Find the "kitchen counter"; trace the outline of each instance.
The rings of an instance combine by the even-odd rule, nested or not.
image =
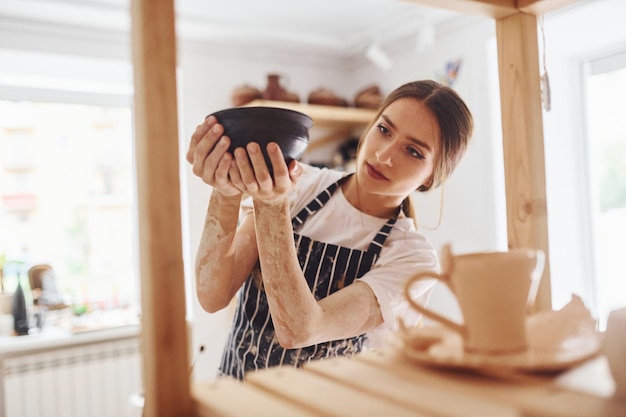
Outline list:
[[[75,332],[60,328],[48,328],[41,333],[24,336],[9,336],[0,337],[0,360],[6,357],[46,350],[64,348],[79,345],[88,344],[134,337],[138,336],[140,332],[140,325],[136,324],[130,325],[114,326],[106,328],[98,328],[90,330]]]
[[[33,352],[70,347],[80,345],[89,344],[134,337],[138,336],[140,332],[140,326],[138,316],[126,310],[113,310],[106,312],[96,312],[79,316],[75,316],[68,312],[55,315],[51,314],[42,331],[33,328],[28,336],[0,336],[0,360],[5,357],[20,355]]]

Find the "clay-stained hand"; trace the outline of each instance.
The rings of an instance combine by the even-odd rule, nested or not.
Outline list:
[[[270,142],[266,148],[274,173],[270,173],[258,143],[250,143],[244,148],[235,148],[235,163],[231,165],[229,175],[232,182],[239,190],[250,195],[255,200],[269,203],[281,200],[293,189],[303,171],[298,162],[294,160],[287,166],[280,148],[275,142]]]
[[[193,173],[222,194],[229,196],[234,196],[241,195],[242,191],[233,184],[229,177],[229,171],[234,160],[232,155],[227,151],[231,140],[226,136],[222,136],[224,130],[222,125],[220,125],[214,116],[210,116],[200,125],[196,129],[191,138],[190,144],[186,156],[187,161],[191,164]]]

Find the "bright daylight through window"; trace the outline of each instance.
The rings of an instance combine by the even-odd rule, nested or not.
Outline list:
[[[107,106],[21,101],[0,101],[0,262],[2,266],[2,293],[9,294],[15,290],[19,276],[30,306],[34,297],[29,281],[29,270],[35,265],[50,265],[52,273],[47,275],[48,287],[56,290],[56,303],[67,306],[64,321],[71,321],[70,326],[98,327],[137,320],[138,288],[135,244],[134,179],[131,106]],[[85,321],[76,323],[76,319],[82,316]]]
[[[590,175],[590,209],[593,234],[595,280],[594,291],[602,327],[610,310],[626,306],[626,224],[626,121],[623,102],[626,91],[626,51],[619,55],[614,55],[602,60],[591,62],[589,74],[586,80],[586,94],[587,128],[588,136],[587,145]]]

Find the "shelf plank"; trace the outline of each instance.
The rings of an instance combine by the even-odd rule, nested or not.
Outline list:
[[[320,417],[317,413],[292,403],[249,384],[242,383],[232,378],[224,378],[211,383],[196,383],[192,385],[192,394],[196,416],[201,417],[237,417],[244,416],[267,417],[281,416],[300,417]]]
[[[376,115],[376,111],[371,109],[355,108],[351,107],[329,106],[303,103],[263,100],[254,100],[244,106],[249,107],[257,106],[266,107],[277,107],[301,112],[307,114],[313,119],[315,127],[339,127],[343,128],[358,127],[364,127],[372,121]]]
[[[459,417],[521,417],[521,411],[513,407],[499,404],[465,395],[459,392],[452,392],[439,387],[434,387],[402,372],[398,372],[392,367],[380,367],[355,358],[334,358],[330,360],[312,361],[303,368],[310,372],[324,376],[343,386],[348,386],[362,393],[363,397],[378,397],[383,401],[406,406],[416,413],[432,416]]]
[[[517,12],[516,0],[405,0],[405,1],[439,9],[443,9],[464,14],[478,16],[496,18],[502,18]]]
[[[495,378],[457,369],[438,369],[434,367],[422,366],[410,360],[397,351],[380,349],[382,350],[365,352],[354,357],[357,361],[365,361],[386,371],[409,380],[409,387],[415,384],[446,392],[445,397],[454,398],[457,394],[469,397],[476,401],[485,401],[494,404],[521,410],[523,416],[560,417],[609,417],[626,415],[626,404],[604,397],[588,394],[580,390],[573,390],[562,386],[564,378],[572,382],[574,377],[588,385],[594,385],[592,374],[588,373],[581,376],[560,375],[557,382],[554,376],[537,374],[526,374],[525,380],[505,377]]]
[[[321,416],[330,417],[363,416],[426,417],[426,413],[417,412],[404,404],[397,404],[392,399],[371,395],[363,395],[363,392],[315,373],[298,368],[286,367],[276,367],[246,374],[246,383],[253,385],[268,392],[285,401],[294,403]]]

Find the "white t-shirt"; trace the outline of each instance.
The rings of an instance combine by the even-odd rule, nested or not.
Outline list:
[[[418,272],[425,271],[439,272],[438,255],[428,240],[416,230],[413,219],[400,215],[385,243],[377,260],[369,271],[359,279],[370,286],[378,301],[384,322],[381,326],[368,333],[369,347],[374,348],[384,346],[390,334],[398,329],[398,319],[401,318],[409,326],[415,325],[421,316],[412,309],[404,299],[404,283],[411,276]],[[296,232],[309,237],[314,240],[360,250],[367,250],[374,237],[388,219],[375,217],[361,212],[349,203],[340,187],[322,208],[308,219]],[[304,172],[289,197],[292,218],[323,190],[347,173],[330,169],[322,169],[301,163]],[[425,306],[435,280],[425,280],[413,285],[413,299]],[[252,202],[249,197],[242,202],[242,208],[245,213],[252,210]]]

